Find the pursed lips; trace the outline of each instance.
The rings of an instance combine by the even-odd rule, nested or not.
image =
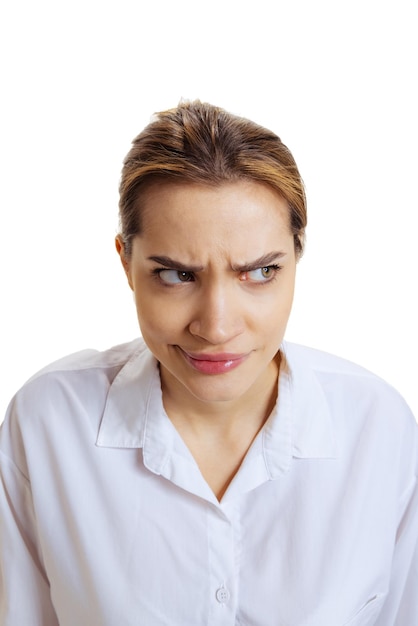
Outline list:
[[[189,352],[179,347],[180,352],[186,361],[188,363],[196,370],[202,373],[209,374],[219,374],[228,372],[237,367],[249,357],[249,353],[243,353],[239,354],[235,353],[221,353],[213,354]]]

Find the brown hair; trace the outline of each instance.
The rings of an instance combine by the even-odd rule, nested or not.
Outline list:
[[[125,253],[130,256],[132,239],[141,232],[140,213],[141,191],[153,181],[193,183],[215,186],[227,182],[242,180],[252,180],[269,185],[287,201],[289,208],[290,226],[294,237],[296,254],[300,256],[303,252],[305,228],[307,223],[306,200],[303,182],[292,154],[277,135],[249,120],[231,114],[220,108],[198,101],[180,103],[178,107],[156,114],[151,122],[132,142],[132,148],[125,158],[121,176],[119,209],[121,236],[125,246]]]

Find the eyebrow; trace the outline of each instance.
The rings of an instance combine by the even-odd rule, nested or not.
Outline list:
[[[187,265],[178,261],[174,260],[167,256],[150,256],[147,260],[153,261],[169,269],[187,272],[196,272],[204,270],[203,266],[195,266]]]
[[[287,253],[278,251],[274,251],[258,258],[250,262],[238,265],[234,264],[231,267],[233,271],[248,272],[259,268],[268,266],[283,257]],[[167,256],[149,256],[148,260],[155,262],[169,269],[187,272],[196,272],[203,271],[204,267],[202,266],[197,266],[187,265],[179,261],[173,259]]]
[[[285,252],[275,251],[257,258],[253,261],[239,265],[232,265],[232,269],[235,271],[247,272],[264,267],[268,266],[281,258],[285,256]]]

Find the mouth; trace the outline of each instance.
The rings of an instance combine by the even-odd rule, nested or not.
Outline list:
[[[180,352],[188,364],[192,366],[198,372],[206,374],[219,374],[226,373],[240,366],[248,357],[249,353],[240,354],[234,353],[225,353],[211,354],[187,352],[180,348],[179,347]]]

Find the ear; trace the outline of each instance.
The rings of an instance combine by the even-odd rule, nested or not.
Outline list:
[[[133,291],[133,285],[131,273],[131,267],[130,260],[127,256],[125,250],[125,245],[120,235],[117,235],[115,239],[115,246],[120,258],[123,267],[128,280],[129,286]]]

